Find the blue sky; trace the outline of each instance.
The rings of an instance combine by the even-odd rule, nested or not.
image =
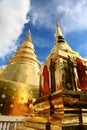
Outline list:
[[[73,50],[79,52],[82,57],[87,58],[87,0],[37,0],[14,0],[16,1],[8,0],[0,0],[0,66],[6,65],[8,60],[12,57],[22,43],[26,36],[28,29],[30,27],[32,40],[36,51],[36,53],[40,62],[44,62],[46,57],[49,55],[50,51],[54,45],[55,37],[56,24],[56,20],[58,20],[58,22],[61,28],[65,38],[67,42]]]

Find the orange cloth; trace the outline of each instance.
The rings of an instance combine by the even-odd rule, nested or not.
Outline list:
[[[80,89],[85,90],[87,90],[87,76],[85,70],[85,65],[84,67],[83,63],[80,58],[76,58],[77,67],[77,71],[80,84]]]
[[[49,87],[49,72],[47,66],[44,66],[43,73],[44,80],[43,85],[43,95],[44,95],[48,94],[50,90]]]

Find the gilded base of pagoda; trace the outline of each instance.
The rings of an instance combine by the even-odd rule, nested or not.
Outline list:
[[[0,79],[0,115],[7,115],[22,116],[20,115],[24,116],[28,114],[29,112],[28,105],[27,107],[28,99],[29,99],[33,98],[32,97],[30,93],[29,92],[29,87],[22,83],[18,82],[10,81],[11,80]]]
[[[26,130],[24,129],[29,130],[62,130],[62,128],[60,122],[61,121],[55,121],[57,120],[54,121],[50,120],[52,121],[48,121],[48,119],[43,117],[37,116],[39,117],[29,117],[26,121],[26,122],[20,125],[17,129],[18,130]]]

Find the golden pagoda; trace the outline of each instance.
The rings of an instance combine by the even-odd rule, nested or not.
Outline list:
[[[0,75],[0,112],[1,114],[14,115],[29,115],[28,119],[22,124],[18,126],[17,130],[57,130],[79,130],[77,129],[86,130],[87,128],[87,64],[86,59],[82,58],[77,52],[72,50],[65,40],[60,27],[57,22],[56,27],[56,36],[55,40],[54,45],[49,55],[46,59],[41,68],[40,69],[40,64],[35,53],[34,47],[32,43],[32,40],[30,34],[30,30],[25,40],[21,46],[15,54],[9,61],[7,66],[3,69],[1,70]]]
[[[8,61],[8,65],[5,67],[3,71],[1,71],[0,88],[0,95],[2,99],[0,101],[0,113],[3,114],[9,114],[7,113],[14,115],[26,115],[27,112],[28,114],[28,110],[27,106],[28,100],[36,100],[38,98],[39,92],[39,82],[40,78],[39,78],[40,64],[37,58],[35,51],[30,34],[30,30],[29,30],[27,35],[24,41],[12,58]],[[6,102],[8,103],[8,107],[10,112],[6,113],[6,111],[5,110],[7,106],[3,106],[3,103]],[[13,104],[10,111],[9,105]],[[16,112],[18,111],[19,108],[20,110],[20,112]],[[23,109],[21,113],[21,111],[22,107]],[[9,94],[10,91],[11,94]],[[10,96],[11,95],[11,98]]]
[[[51,51],[45,62],[43,64],[40,70],[40,81],[39,98],[32,105],[34,106],[31,108],[32,112],[31,117],[30,117],[21,125],[16,129],[18,130],[22,130],[26,129],[31,130],[29,129],[36,130],[79,130],[77,129],[86,130],[87,128],[87,74],[86,59],[82,58],[79,54],[71,49],[65,40],[60,27],[57,23],[56,28],[56,37],[54,46]],[[29,107],[30,109],[30,104]]]

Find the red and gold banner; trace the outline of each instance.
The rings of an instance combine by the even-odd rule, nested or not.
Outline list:
[[[43,95],[44,95],[48,94],[50,90],[49,87],[49,72],[47,66],[44,66],[43,73],[44,80],[43,85]]]
[[[85,90],[87,90],[87,76],[85,71],[85,67],[81,59],[80,58],[76,58],[77,67],[77,71],[80,85],[80,89]]]

